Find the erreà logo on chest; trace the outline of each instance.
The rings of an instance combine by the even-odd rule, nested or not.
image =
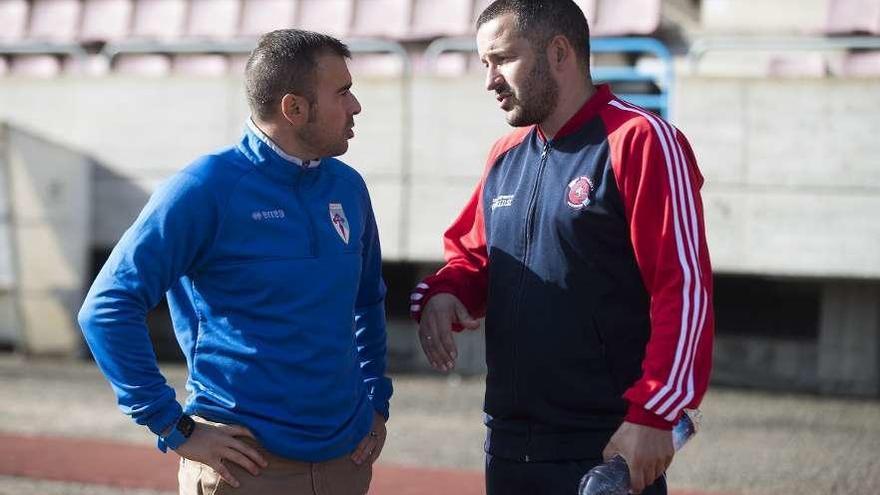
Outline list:
[[[349,223],[341,203],[329,203],[329,212],[330,220],[340,238],[347,244],[349,243],[350,231]]]

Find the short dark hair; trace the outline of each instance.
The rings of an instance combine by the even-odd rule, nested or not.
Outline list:
[[[589,27],[583,11],[573,0],[495,0],[479,16],[475,24],[478,29],[484,24],[502,15],[511,14],[515,16],[515,25],[519,33],[528,39],[535,50],[544,50],[549,42],[554,36],[561,35],[565,36],[575,49],[579,60],[585,67],[589,67]]]
[[[257,117],[263,119],[272,117],[278,112],[278,104],[285,94],[292,93],[303,96],[314,104],[316,93],[316,77],[315,70],[318,56],[326,53],[335,54],[345,58],[352,57],[349,48],[340,40],[325,34],[295,29],[283,29],[269,32],[263,35],[247,61],[245,72],[245,88],[251,110]]]

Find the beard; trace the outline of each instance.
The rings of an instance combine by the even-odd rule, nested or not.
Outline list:
[[[316,103],[310,106],[310,113],[306,125],[297,132],[297,137],[302,143],[306,143],[320,157],[332,157],[342,155],[347,151],[349,146],[348,139],[348,131],[354,124],[353,119],[349,120],[345,129],[337,133],[332,131],[329,126],[318,120],[318,108]]]
[[[536,59],[535,65],[529,73],[519,91],[515,93],[508,85],[495,91],[499,94],[510,93],[514,96],[513,108],[507,112],[506,119],[509,125],[516,127],[522,127],[541,123],[548,118],[555,109],[558,103],[559,91],[558,83],[551,77],[549,64],[545,56],[539,55]]]

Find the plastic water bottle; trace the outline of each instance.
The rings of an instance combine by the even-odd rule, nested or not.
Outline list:
[[[630,478],[629,469],[625,459],[621,455],[616,455],[608,461],[593,468],[581,479],[578,490],[578,495],[628,495],[630,486]],[[685,410],[680,419],[675,425],[672,431],[673,447],[677,452],[698,430],[702,414],[697,410]]]

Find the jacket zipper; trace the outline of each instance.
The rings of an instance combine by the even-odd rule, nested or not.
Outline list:
[[[526,223],[524,227],[524,239],[525,241],[522,265],[518,284],[519,290],[513,314],[515,315],[514,323],[520,321],[521,306],[524,290],[523,284],[526,268],[529,258],[532,233],[534,226],[537,197],[550,148],[550,142],[546,141],[542,150],[540,163],[537,171],[534,185],[529,200],[527,211]],[[517,384],[518,380],[516,363],[518,362],[518,351],[516,343],[516,337],[512,341],[513,366],[512,369],[512,396],[514,405],[518,403]]]
[[[316,230],[312,216],[306,207],[300,193],[300,186],[302,174],[311,172],[307,170],[303,170],[298,174],[293,187],[294,197],[299,207],[301,212],[305,215],[307,222],[309,237],[309,248],[311,257],[316,257],[317,253]]]

